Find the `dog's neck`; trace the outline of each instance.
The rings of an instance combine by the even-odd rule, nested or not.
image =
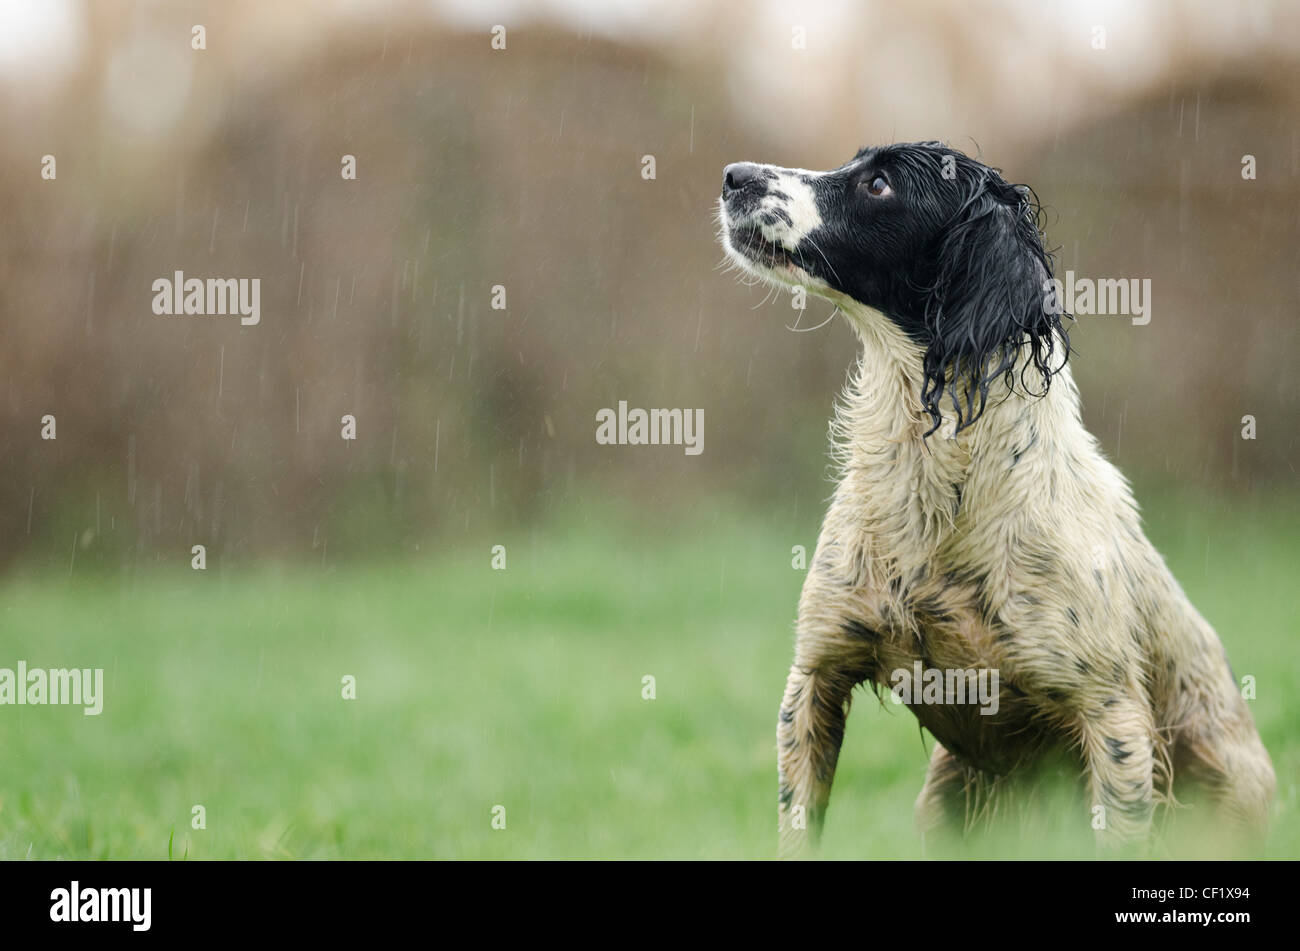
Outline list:
[[[974,424],[956,434],[952,406],[947,405],[940,427],[926,437],[934,422],[921,405],[923,348],[881,313],[853,302],[837,302],[863,343],[858,365],[839,403],[831,426],[841,481],[836,495],[848,504],[870,548],[889,548],[891,537],[924,541],[920,549],[936,550],[957,526],[959,511],[979,502],[965,491],[969,482],[982,472],[996,479],[1020,466],[1040,472],[1055,463],[1052,454],[1061,441],[1087,437],[1080,422],[1078,394],[1067,367],[1056,374],[1046,396],[1028,396],[1020,385],[1010,391],[1002,378],[990,382],[986,410]]]

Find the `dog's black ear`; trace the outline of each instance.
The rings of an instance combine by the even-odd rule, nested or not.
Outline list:
[[[1052,378],[1068,358],[1069,342],[1051,286],[1052,260],[1044,247],[1039,222],[1041,211],[1031,189],[1006,183],[995,173],[987,172],[978,179],[957,215],[944,231],[934,252],[934,280],[927,290],[924,316],[928,342],[924,360],[922,403],[933,424],[927,436],[942,424],[940,402],[946,391],[956,416],[957,432],[973,424],[985,410],[990,383],[1003,375],[1009,387],[1015,384],[1015,368],[1025,347],[1030,351],[1019,381],[1027,392],[1046,393]],[[1024,371],[1041,378],[1041,388],[1024,380]]]

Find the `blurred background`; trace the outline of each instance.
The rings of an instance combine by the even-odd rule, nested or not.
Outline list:
[[[67,560],[75,534],[81,563],[114,565],[203,541],[214,555],[284,552],[338,558],[373,549],[406,550],[483,525],[514,524],[591,493],[668,509],[705,494],[732,493],[752,504],[821,500],[826,413],[854,357],[855,342],[842,321],[799,335],[790,301],[719,273],[713,211],[724,163],[745,159],[812,168],[835,167],[863,144],[940,137],[1034,186],[1049,209],[1049,237],[1076,276],[1150,278],[1152,322],[1083,317],[1074,334],[1087,422],[1124,470],[1235,494],[1296,479],[1296,306],[1300,285],[1300,11],[1290,4],[911,3],[905,13],[878,3],[459,3],[93,2],[6,3],[0,30],[0,203],[7,219],[0,237],[0,557]],[[155,317],[151,282],[178,270],[195,277],[261,277],[262,324]],[[704,407],[705,454],[597,446],[594,413],[625,398],[631,406]],[[800,326],[819,325],[831,308],[813,302]],[[339,438],[344,413],[358,419],[355,443]],[[357,156],[357,180],[340,177],[342,155]],[[43,415],[57,417],[57,441],[41,440]],[[1245,414],[1257,417],[1258,439],[1239,438]],[[207,49],[191,49],[191,25],[203,24]],[[57,180],[40,177],[45,154],[57,158]],[[506,26],[506,50],[492,49],[491,27]],[[496,284],[507,288],[507,310],[489,306]],[[1257,179],[1242,180],[1245,154],[1256,156]],[[656,157],[655,179],[642,178],[642,156]]]
[[[391,563],[412,563],[379,600],[430,599],[389,624],[396,646],[458,618],[455,639],[514,617],[523,630],[554,610],[549,672],[570,669],[580,641],[611,666],[655,624],[716,654],[698,689],[726,696],[736,650],[762,639],[735,723],[754,782],[755,843],[766,835],[776,785],[770,738],[801,573],[791,570],[791,545],[812,546],[828,483],[825,422],[857,349],[844,322],[823,323],[831,305],[813,301],[806,312],[721,270],[713,214],[724,164],[741,159],[820,169],[840,165],[861,145],[939,138],[1035,186],[1063,272],[1151,280],[1151,322],[1082,316],[1073,331],[1086,423],[1136,485],[1154,536],[1192,592],[1216,585],[1227,644],[1300,685],[1289,577],[1295,562],[1300,242],[1300,7],[1290,3],[917,2],[508,2],[5,0],[0,10],[0,561],[7,638],[33,655],[64,638],[130,673],[131,643],[150,643],[176,666],[137,669],[142,691],[241,656],[263,674],[279,649],[328,652],[331,596],[355,598],[348,638],[381,628],[374,590],[327,594]],[[188,277],[260,277],[262,321],[154,316],[152,282],[180,270]],[[706,449],[597,446],[594,414],[622,400],[639,407],[703,407]],[[8,849],[44,839],[55,853],[96,852],[63,772],[53,766]],[[243,600],[283,596],[239,580],[271,563],[312,567],[274,620],[250,612],[237,631],[184,610],[240,611]],[[319,831],[337,803],[293,822],[318,832],[285,854],[388,854],[384,845]],[[381,670],[389,694],[422,705],[406,647],[395,646]],[[488,542],[522,539],[528,562],[511,561],[512,596],[489,571]],[[227,840],[228,854],[281,854],[273,807],[252,839]],[[163,775],[186,775],[195,735],[153,738],[179,759],[147,759]],[[149,575],[138,590],[167,591],[153,614],[120,594],[143,568],[187,576]],[[199,543],[224,585],[196,593],[188,562]],[[925,765],[876,764],[899,781],[903,816]],[[660,735],[666,756],[692,737],[690,707]],[[1281,731],[1297,712],[1279,687],[1265,717]],[[142,722],[175,717],[179,695],[139,707]],[[140,849],[134,827],[121,827],[105,855]],[[1295,797],[1295,751],[1279,764],[1284,796]],[[734,605],[747,597],[761,630],[739,628]],[[456,716],[472,722],[489,702],[475,693]],[[622,570],[630,601],[598,591]],[[223,655],[185,641],[181,632],[206,631]],[[567,839],[536,854],[599,852]],[[681,614],[660,617],[641,599],[676,602]],[[356,416],[356,441],[339,437],[344,414]],[[644,662],[625,670],[634,703]],[[273,765],[303,738],[263,751]],[[342,156],[356,156],[356,180],[340,176]],[[57,439],[41,439],[43,416],[57,418]],[[9,746],[54,739],[18,730]],[[285,695],[262,701],[269,716],[284,713]],[[499,737],[550,702],[538,698]],[[209,751],[235,743],[222,732],[205,739]],[[494,285],[506,288],[506,309],[491,308]],[[1256,418],[1257,439],[1241,438],[1245,415]],[[502,681],[516,699],[530,676]],[[572,590],[556,595],[565,558]]]

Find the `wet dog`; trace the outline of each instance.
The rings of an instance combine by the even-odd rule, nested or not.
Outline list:
[[[1077,757],[1087,777],[1088,822],[1105,844],[1146,840],[1157,804],[1172,801],[1174,780],[1200,783],[1231,822],[1262,831],[1275,785],[1272,766],[1215,632],[1193,607],[1143,532],[1130,488],[1081,423],[1079,396],[1067,365],[1069,347],[1032,191],[1005,181],[999,172],[937,142],[866,148],[841,167],[823,173],[740,162],[726,167],[720,204],[721,238],[729,258],[749,275],[816,294],[835,303],[862,340],[859,363],[832,422],[840,476],[800,598],[795,655],[777,720],[781,851],[790,854],[817,836],[824,820],[852,690],[860,683],[896,689],[900,671],[996,672],[999,695],[995,707],[911,690],[908,705],[937,740],[915,811],[920,829],[966,828],[986,798],[1055,750]]]

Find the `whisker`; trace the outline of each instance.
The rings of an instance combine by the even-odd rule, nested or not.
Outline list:
[[[796,325],[792,327],[787,325],[786,329],[790,331],[802,333],[811,332],[818,330],[830,323],[840,311],[838,305],[836,305],[827,319],[815,327],[807,328],[798,328],[798,320],[796,320]]]
[[[806,236],[803,240],[807,241],[823,258],[831,272],[831,276],[838,282],[840,280],[837,273],[824,253],[817,244],[810,236]]]

